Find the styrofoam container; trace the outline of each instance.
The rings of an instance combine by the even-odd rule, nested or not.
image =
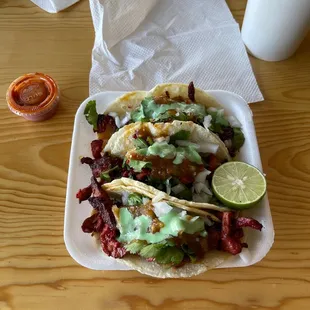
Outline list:
[[[128,270],[130,268],[105,255],[90,234],[83,233],[81,226],[84,220],[90,215],[92,208],[88,202],[86,201],[79,204],[75,196],[78,190],[89,185],[91,176],[91,171],[87,165],[80,164],[80,156],[91,156],[90,144],[92,140],[96,139],[96,135],[92,130],[91,126],[87,122],[83,113],[86,105],[89,100],[96,100],[98,113],[103,113],[110,103],[126,92],[102,92],[88,98],[80,105],[75,117],[69,167],[65,212],[64,231],[64,237],[66,248],[74,260],[83,266],[96,270]],[[249,249],[244,249],[241,254],[232,257],[216,268],[241,267],[249,266],[258,262],[269,252],[274,240],[274,229],[267,194],[259,205],[255,208],[243,211],[241,215],[250,216],[258,220],[264,227],[261,232],[251,229],[245,228],[245,242],[249,244]],[[247,103],[239,96],[231,92],[216,90],[206,91],[218,100],[228,114],[235,116],[241,123],[245,138],[245,143],[240,152],[237,159],[253,165],[262,170],[261,161],[252,117],[252,113]]]

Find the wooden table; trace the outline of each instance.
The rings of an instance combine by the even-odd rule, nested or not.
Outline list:
[[[0,310],[35,309],[45,310],[64,309],[226,309],[310,309],[310,219],[310,143],[310,35],[306,38],[296,55],[289,60],[277,63],[270,63],[251,58],[255,74],[265,98],[264,102],[252,104],[264,170],[267,175],[269,196],[276,233],[276,238],[273,248],[263,261],[251,267],[239,269],[215,270],[191,279],[171,280],[156,280],[133,271],[125,272],[101,272],[89,270],[78,265],[69,255],[65,248],[63,240],[63,220],[68,162],[74,115],[79,105],[88,95],[88,77],[91,64],[91,52],[94,36],[88,1],[84,0],[72,7],[56,15],[45,13],[28,0],[1,0],[0,8],[0,117]],[[49,74],[57,80],[61,89],[61,105],[54,119],[41,123],[32,123],[14,115],[6,108],[5,93],[10,82],[21,74],[33,71],[40,71]],[[242,21],[246,0],[228,0],[230,7],[238,22]]]

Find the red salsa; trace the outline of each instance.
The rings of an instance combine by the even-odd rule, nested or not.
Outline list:
[[[27,119],[33,121],[40,121],[45,120],[53,116],[59,103],[59,90],[57,84],[50,76],[40,73],[29,73],[31,74],[26,74],[13,81],[9,87],[6,97],[9,109],[14,113]]]

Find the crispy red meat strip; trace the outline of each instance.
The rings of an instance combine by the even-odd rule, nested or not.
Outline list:
[[[254,229],[261,230],[262,226],[257,220],[250,218],[240,217],[234,220],[234,216],[233,212],[223,212],[222,222],[221,243],[221,249],[234,255],[235,255],[241,252],[243,247],[248,247],[247,243],[241,243],[241,239],[243,236],[243,232],[242,227],[250,227]]]
[[[219,249],[220,245],[221,235],[221,231],[217,229],[213,226],[212,226],[208,228],[208,249],[211,250],[215,249]]]
[[[95,159],[101,158],[101,153],[103,149],[103,141],[101,140],[93,140],[91,143],[91,148],[92,154]]]
[[[108,126],[112,128],[112,131],[115,131],[117,127],[116,126],[114,118],[108,115],[99,114],[98,116],[97,125],[98,129],[97,132],[101,133],[105,132]]]
[[[125,177],[129,178],[134,176],[134,172],[133,168],[128,169],[130,170],[123,170],[122,175],[122,177]]]
[[[221,249],[234,255],[238,254],[242,251],[242,247],[240,239],[234,237],[233,235],[235,231],[233,224],[235,223],[234,220],[233,216],[234,216],[233,212],[223,212],[222,222],[221,241]]]
[[[112,206],[113,204],[111,200],[107,200],[104,198],[94,197],[92,197],[88,199],[89,202],[95,210],[97,210],[101,216],[104,222],[104,223],[108,224],[111,228],[114,228],[116,226],[116,222],[115,217],[112,211]]]
[[[256,220],[252,218],[240,217],[236,219],[236,226],[237,228],[246,227],[250,227],[257,230],[261,231],[261,230],[263,227],[263,225]]]
[[[105,224],[103,229],[100,235],[100,240],[103,251],[109,256],[111,256],[115,258],[119,258],[123,257],[126,253],[127,252],[125,248],[121,245],[121,243],[116,240],[116,231],[115,227],[114,229],[108,226],[110,225]]]
[[[85,164],[92,165],[94,161],[92,158],[88,157],[82,157],[81,160],[80,160],[82,164]]]
[[[136,179],[140,181],[144,180],[147,176],[151,174],[151,170],[143,168],[140,173],[136,174]]]
[[[234,255],[239,254],[242,250],[242,246],[240,241],[233,238],[234,237],[227,236],[226,237],[222,239],[221,244],[222,250],[230,253]]]
[[[81,189],[77,192],[76,197],[77,198],[79,199],[79,203],[81,203],[81,202],[86,200],[90,197],[92,193],[92,188],[90,184],[88,187]]]
[[[105,153],[101,158],[95,159],[93,163],[90,166],[91,169],[94,177],[100,177],[101,173],[113,168],[113,167],[117,166],[121,168],[122,164],[122,159],[114,156],[112,156],[107,153]],[[112,173],[114,172],[113,170]]]
[[[195,102],[195,90],[194,83],[192,82],[190,82],[188,86],[188,98],[193,102]]]
[[[235,239],[241,239],[244,235],[242,228],[238,228],[236,229],[235,230],[233,236]]]
[[[104,223],[102,218],[99,213],[96,213],[86,219],[84,221],[81,228],[83,229],[81,230],[85,233],[101,232],[104,226]]]
[[[221,238],[224,239],[231,234],[232,228],[233,212],[223,212],[222,223],[222,229]]]
[[[96,179],[97,178],[92,177],[91,179],[91,183],[92,193],[93,197],[96,197],[103,198],[108,201],[110,201],[109,195],[108,195],[106,191],[104,191],[100,184]]]
[[[101,216],[104,222],[105,223],[106,223],[111,227],[115,227],[116,225],[116,221],[114,215],[112,211],[113,202],[110,198],[108,194],[101,186],[93,176],[91,179],[92,197],[88,198],[89,203],[91,204],[94,209],[98,211],[98,212]]]

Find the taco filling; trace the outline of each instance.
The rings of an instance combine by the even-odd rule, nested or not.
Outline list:
[[[219,136],[221,140],[225,143],[232,157],[237,153],[244,143],[244,136],[241,129],[241,125],[237,119],[232,116],[228,117],[224,115],[224,109],[212,107],[208,108],[195,100],[195,90],[193,82],[191,82],[188,87],[188,98],[186,98],[179,96],[171,98],[168,91],[159,96],[152,96],[144,98],[139,106],[135,110],[131,112],[131,121],[136,122],[140,121],[145,122],[170,122],[174,120],[191,121],[207,128]]]
[[[127,124],[137,122],[150,122],[154,123],[161,122],[171,122],[175,120],[186,121],[191,121],[210,130],[218,136],[225,144],[231,156],[235,156],[244,143],[245,139],[242,131],[240,122],[233,116],[226,116],[223,108],[209,107],[196,101],[195,96],[195,88],[192,82],[188,85],[188,92],[187,97],[179,95],[171,98],[168,90],[159,96],[147,95],[135,109],[121,118],[116,112],[110,112],[108,115],[98,114],[96,110],[96,101],[90,101],[86,107],[84,113],[89,123],[93,125],[94,131],[98,132],[98,137],[105,141],[117,130]]]
[[[136,173],[140,174],[138,179],[145,183],[165,192],[169,195],[182,199],[199,202],[209,202],[213,199],[214,200],[210,186],[213,171],[226,160],[219,158],[215,155],[219,145],[210,143],[208,144],[200,145],[189,141],[190,133],[189,131],[182,130],[169,137],[165,136],[153,138],[151,133],[142,125],[140,129],[134,135],[136,149],[129,152],[125,155],[124,166],[130,172],[129,177],[136,179]]]
[[[124,177],[140,181],[179,199],[201,203],[212,203],[220,206],[221,204],[215,197],[211,189],[213,171],[230,158],[225,147],[219,139],[209,135],[207,131],[191,122],[175,122],[167,124],[162,123],[154,125],[150,123],[140,123],[129,128],[124,127],[124,132],[119,132],[120,136],[113,136],[104,149],[101,140],[92,140],[91,147],[94,158],[82,157],[81,162],[89,165],[95,178],[100,179],[101,184],[109,182]],[[154,130],[158,131],[154,137]],[[167,134],[172,130],[174,134]]]
[[[155,202],[149,196],[136,192],[116,189],[107,191],[93,178],[90,186],[91,196],[87,199],[93,208],[93,214],[83,222],[82,227],[83,232],[92,234],[97,237],[105,254],[117,258],[130,259],[133,255],[145,260],[169,267],[179,267],[188,263],[196,263],[204,259],[206,253],[215,250],[235,255],[241,252],[243,247],[249,246],[242,241],[243,235],[243,227],[250,227],[261,231],[262,225],[254,219],[237,216],[235,212],[213,212],[212,216],[197,215],[194,208],[186,211],[175,207],[168,201]]]

